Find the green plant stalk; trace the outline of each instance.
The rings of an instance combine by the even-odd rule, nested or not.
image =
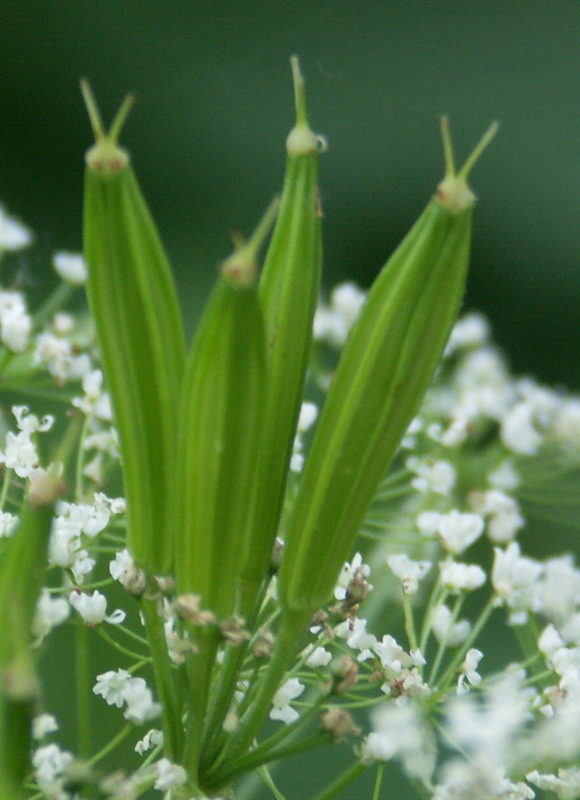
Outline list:
[[[181,762],[187,770],[191,782],[197,788],[200,783],[200,762],[202,754],[202,740],[203,724],[206,712],[208,698],[208,689],[218,643],[216,632],[208,629],[200,629],[197,634],[197,645],[198,651],[189,657],[187,661],[187,675],[188,679],[187,694],[187,711],[186,734]]]
[[[171,531],[167,528],[167,505],[175,462],[176,414],[184,363],[185,348],[182,322],[174,283],[162,245],[125,151],[117,145],[117,139],[132,102],[128,97],[117,115],[109,132],[105,133],[94,99],[87,84],[81,85],[97,143],[86,153],[84,220],[84,251],[89,270],[87,289],[90,309],[95,319],[104,372],[111,397],[123,455],[123,471],[128,510],[128,545],[138,564],[154,574],[161,574],[170,570],[173,560]]]
[[[304,628],[309,618],[302,613],[297,614],[287,613],[282,618],[277,633],[274,647],[267,670],[261,679],[256,696],[232,737],[228,751],[228,760],[237,758],[249,749],[270,709],[272,699],[279,686],[284,674],[296,651]],[[220,777],[216,775],[216,782]]]
[[[469,257],[473,195],[466,182],[467,172],[495,130],[491,129],[460,171],[456,175],[448,132],[444,124],[446,176],[420,218],[382,270],[349,337],[322,412],[304,471],[300,489],[287,530],[287,546],[280,573],[280,596],[283,608],[313,612],[327,602],[342,563],[347,559],[367,509],[432,378],[462,300]]]
[[[31,725],[39,690],[34,660],[31,648],[31,627],[47,559],[47,548],[55,503],[61,487],[59,470],[55,467],[45,473],[33,477],[18,527],[8,542],[3,554],[0,570],[0,618],[2,622],[2,635],[0,639],[0,752],[2,756],[0,779],[15,787],[22,783],[30,769]]]
[[[310,736],[298,742],[263,753],[256,751],[251,751],[247,756],[232,763],[227,762],[226,769],[220,774],[218,783],[214,786],[210,781],[206,788],[211,791],[231,782],[251,770],[272,762],[288,758],[305,751],[310,750],[322,744],[332,741],[332,736],[328,731],[318,730]]]
[[[355,762],[351,767],[346,770],[332,783],[324,790],[315,797],[314,800],[334,800],[340,792],[354,781],[366,769],[366,765],[360,762]]]
[[[260,742],[246,755],[232,761],[228,759],[224,769],[237,773],[238,769],[245,771],[248,759],[253,763],[265,763],[277,759],[279,755],[271,756],[272,751],[280,752],[281,748],[276,746],[289,739],[283,749],[290,749],[292,742],[305,726],[319,711],[322,698],[319,697],[317,702],[302,713],[296,721],[280,729],[268,738]],[[221,769],[221,761],[215,767],[205,773],[210,783],[212,779],[212,774]]]
[[[75,669],[78,754],[83,759],[87,759],[91,749],[91,738],[90,691],[88,633],[86,623],[79,615],[76,621],[75,642]]]
[[[168,654],[162,618],[159,616],[157,601],[142,597],[141,602],[141,609],[143,613],[151,654],[156,687],[161,702],[165,753],[170,760],[177,761],[181,753],[183,741],[183,732],[181,720],[182,712],[172,665]]]

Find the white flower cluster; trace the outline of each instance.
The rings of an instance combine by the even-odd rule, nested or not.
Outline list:
[[[102,696],[108,705],[113,705],[119,708],[125,706],[124,716],[129,721],[139,725],[144,723],[158,716],[161,712],[161,706],[153,700],[152,694],[143,678],[134,677],[127,671],[123,669],[111,670],[97,676],[97,682],[93,688],[93,692],[97,695]]]

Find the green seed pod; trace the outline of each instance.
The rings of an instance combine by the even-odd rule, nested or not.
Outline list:
[[[245,595],[243,613],[250,613],[252,601],[268,570],[284,495],[289,464],[302,398],[312,339],[312,324],[320,289],[321,262],[322,258],[321,225],[318,196],[318,163],[323,141],[313,133],[307,122],[303,79],[295,55],[291,60],[295,92],[296,122],[286,141],[288,158],[279,214],[260,280],[259,295],[263,310],[266,333],[269,403],[263,420],[262,431],[266,469],[266,483],[260,500],[252,550],[244,568]]]
[[[261,432],[266,398],[266,373],[264,327],[257,289],[257,252],[272,224],[278,205],[278,200],[270,208],[249,242],[241,246],[221,265],[221,275],[201,319],[188,357],[183,387],[178,454],[179,473],[175,480],[175,503],[177,585],[180,593],[194,592],[201,595],[203,606],[223,619],[234,613],[241,568],[250,545],[254,504],[262,474],[260,467]]]
[[[166,523],[168,492],[175,464],[176,414],[185,358],[184,336],[178,300],[169,265],[152,218],[141,193],[127,154],[116,141],[133,100],[128,97],[119,111],[109,132],[105,133],[96,105],[87,83],[83,81],[82,89],[97,143],[86,154],[84,225],[84,251],[89,270],[87,290],[92,314],[96,322],[98,339],[107,385],[110,391],[121,444],[125,490],[128,506],[128,544],[138,564],[156,574],[168,572],[172,563],[172,539]]]
[[[401,439],[431,381],[462,300],[469,260],[472,210],[475,198],[467,184],[468,172],[496,130],[496,124],[491,127],[460,171],[456,173],[446,119],[442,123],[447,173],[430,203],[378,276],[345,347],[318,424],[287,533],[287,546],[280,574],[280,594],[283,607],[290,612],[311,612],[328,601],[341,566],[349,554],[366,510],[397,449]]]

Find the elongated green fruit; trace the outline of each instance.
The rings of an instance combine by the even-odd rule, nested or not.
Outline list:
[[[482,150],[495,132],[496,126],[492,126],[461,170],[456,174],[447,123],[442,120],[447,172],[433,199],[379,275],[347,343],[320,418],[287,534],[287,546],[280,574],[280,598],[286,611],[309,613],[328,601],[341,564],[349,555],[365,511],[429,385],[461,303],[468,265],[474,196],[467,184],[468,173]]]
[[[0,640],[0,784],[17,786],[24,780],[30,769],[31,726],[38,697],[38,684],[35,665],[31,649],[31,628],[37,601],[47,562],[47,548],[54,508],[61,484],[58,471],[54,469],[33,479],[18,528],[7,544],[0,566],[0,618],[2,622],[2,634]]]
[[[221,275],[200,321],[187,362],[180,419],[180,438],[178,454],[179,474],[176,479],[175,518],[178,528],[176,546],[178,591],[200,593],[203,605],[223,619],[234,612],[241,571],[253,532],[253,510],[262,473],[260,467],[261,432],[267,395],[264,326],[256,285],[256,257],[258,249],[270,228],[278,205],[276,200],[251,239],[222,264]]]
[[[105,132],[89,87],[84,81],[82,87],[97,143],[86,153],[84,223],[84,251],[89,270],[87,289],[92,314],[96,322],[98,339],[106,381],[111,394],[116,424],[119,429],[129,521],[128,544],[138,564],[156,574],[168,572],[172,565],[172,532],[167,527],[167,498],[174,471],[177,409],[185,358],[184,334],[176,290],[160,239],[129,162],[129,156],[116,142],[132,101],[129,97],[123,104],[109,132]]]
[[[293,73],[296,108],[296,122],[287,139],[288,157],[280,210],[261,276],[259,294],[263,310],[266,332],[269,402],[263,421],[262,433],[266,466],[266,481],[260,500],[254,534],[254,544],[244,567],[244,581],[247,594],[244,598],[244,613],[249,613],[254,595],[267,573],[283,500],[289,464],[303,393],[312,337],[312,322],[319,294],[322,255],[320,214],[318,208],[318,163],[322,140],[311,131],[307,121],[303,80],[296,56],[291,59]]]

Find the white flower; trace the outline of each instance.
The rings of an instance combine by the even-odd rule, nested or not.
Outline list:
[[[107,704],[121,708],[123,704],[127,705],[124,715],[126,719],[137,724],[142,724],[146,721],[159,715],[161,711],[161,706],[153,701],[151,692],[142,678],[133,678],[127,670],[120,669],[115,671],[109,671],[97,676],[97,682],[93,688],[94,693],[103,697]]]
[[[552,659],[557,651],[564,646],[564,642],[553,624],[549,624],[543,631],[538,640],[538,648],[548,659]]]
[[[411,483],[414,488],[421,492],[433,492],[447,497],[455,485],[456,477],[455,471],[452,465],[448,461],[429,459],[423,460],[415,456],[410,456],[406,462],[406,467],[411,471],[415,473],[416,477],[412,479]]]
[[[187,774],[185,770],[182,766],[173,764],[167,758],[162,758],[155,764],[156,774],[156,780],[154,786],[155,789],[165,791],[176,788],[185,784],[187,780]]]
[[[469,547],[482,534],[484,527],[484,521],[480,515],[468,513],[462,513],[455,509],[441,516],[438,522],[437,530],[441,543],[445,549],[454,554],[459,554]]]
[[[282,721],[287,724],[289,724],[299,718],[299,714],[290,706],[291,701],[299,697],[306,687],[296,678],[289,678],[277,691],[273,699],[273,707],[270,712],[270,719]]]
[[[318,409],[317,405],[311,402],[303,402],[301,406],[297,427],[298,433],[304,433],[312,426],[316,419],[318,414]]]
[[[520,477],[512,461],[508,459],[504,459],[499,466],[489,473],[487,477],[490,485],[495,489],[502,491],[514,491],[520,484]]]
[[[53,257],[53,265],[55,270],[63,280],[74,285],[81,285],[87,282],[88,275],[87,267],[82,255],[73,253],[63,252],[57,252]]]
[[[576,398],[565,399],[560,405],[554,425],[554,435],[558,441],[563,443],[565,446],[578,448],[580,445],[580,399]]]
[[[17,434],[9,431],[6,436],[5,450],[0,452],[0,464],[4,463],[7,469],[13,469],[20,478],[29,478],[38,468],[38,457],[36,449],[28,433],[22,431]]]
[[[40,419],[35,415],[30,413],[27,406],[14,405],[11,409],[17,423],[19,430],[27,434],[31,434],[35,432],[45,432],[50,430],[54,423],[54,417],[51,415],[46,415]]]
[[[520,548],[516,542],[512,542],[506,550],[495,547],[495,558],[492,573],[492,583],[499,599],[507,604],[513,610],[509,620],[513,624],[522,624],[527,620],[528,611],[539,609],[540,604],[539,589],[539,578],[544,567],[538,562],[520,555]]]
[[[433,632],[438,642],[443,643],[450,647],[454,647],[465,641],[471,630],[471,623],[467,620],[462,620],[452,623],[452,614],[449,608],[444,605],[439,605],[433,616],[432,623]]]
[[[423,666],[426,662],[420,650],[415,650],[410,653],[405,652],[403,649],[391,635],[388,634],[383,636],[382,641],[376,641],[371,647],[379,658],[388,680],[399,677],[402,673],[404,669],[411,669],[417,666]]]
[[[12,535],[19,520],[16,516],[8,512],[4,512],[0,511],[0,537],[8,537]]]
[[[2,299],[0,296],[0,339],[5,346],[14,353],[21,353],[26,349],[32,325],[32,321],[29,315],[25,311],[15,308],[2,308]],[[3,292],[4,296],[9,293]]]
[[[477,668],[484,653],[472,647],[467,653],[465,659],[460,668],[462,674],[459,676],[457,687],[457,695],[465,694],[468,690],[465,684],[465,679],[473,686],[478,686],[481,682],[481,675],[477,672]]]
[[[416,521],[417,527],[422,535],[428,537],[435,536],[442,516],[440,513],[431,511],[424,511],[419,514]]]
[[[114,705],[120,709],[125,701],[124,696],[125,688],[132,679],[131,674],[122,668],[115,671],[111,670],[97,676],[97,682],[93,688],[94,694],[102,696],[105,701],[108,705]]]
[[[32,235],[30,231],[16,219],[8,215],[3,207],[0,205],[0,251],[15,251],[23,248],[31,244],[32,240]]]
[[[96,590],[91,595],[75,590],[69,595],[69,602],[72,607],[76,609],[79,614],[88,625],[92,626],[97,625],[105,621],[111,624],[120,624],[125,620],[126,613],[118,609],[110,616],[106,615],[107,600],[105,596]]]
[[[517,501],[496,488],[483,493],[471,493],[470,498],[471,504],[477,512],[486,518],[488,536],[494,543],[505,544],[513,540],[518,530],[526,523],[521,515]]]
[[[476,565],[469,565],[448,560],[439,564],[442,582],[452,593],[457,594],[464,591],[472,591],[482,586],[486,579],[486,574],[480,566]]]
[[[150,750],[163,743],[163,734],[161,730],[155,729],[150,729],[141,740],[138,741],[134,749],[139,755],[143,755]]]
[[[127,707],[124,713],[125,719],[136,724],[142,724],[147,721],[156,717],[161,713],[161,708],[160,704],[153,701],[152,694],[145,682],[142,678],[132,678],[126,684],[123,690],[123,699],[126,703]]]
[[[60,502],[57,507],[59,518],[65,518],[71,526],[80,533],[83,533],[92,538],[105,529],[109,523],[111,511],[108,499],[103,493],[95,493],[93,496],[93,505]]]
[[[506,447],[519,454],[530,455],[536,454],[543,441],[543,437],[534,424],[535,412],[533,406],[528,402],[523,401],[516,404],[503,418],[501,424],[501,438]]]
[[[533,791],[523,782],[514,783],[507,778],[503,766],[490,761],[487,757],[482,756],[465,761],[458,759],[452,759],[444,765],[438,784],[434,789],[432,800],[532,800],[535,796]]]
[[[490,326],[488,321],[481,313],[475,312],[470,312],[461,317],[453,327],[445,349],[445,356],[449,357],[457,351],[464,349],[478,347],[486,343],[490,335]]]
[[[376,643],[376,637],[372,634],[366,631],[367,620],[362,618],[356,618],[352,619],[348,619],[334,627],[334,632],[337,637],[346,639],[348,646],[356,650],[362,651],[359,660],[364,660],[367,656],[366,651]]]
[[[38,646],[56,625],[59,625],[67,619],[70,613],[70,607],[68,603],[64,598],[60,597],[53,598],[48,589],[43,589],[38,599],[32,626],[32,633],[36,638],[33,646]]]
[[[316,647],[306,659],[305,664],[312,668],[327,666],[332,659],[332,654],[323,647]]]
[[[521,686],[526,677],[523,670],[510,670],[502,674],[500,678],[490,683],[484,693],[484,703],[473,698],[473,692],[452,698],[449,702],[447,709],[450,738],[474,755],[488,760],[491,765],[509,763],[510,756],[519,733],[523,733],[523,727],[529,719],[531,702],[536,693]],[[467,667],[471,672],[475,667],[478,656],[473,653]]]
[[[67,769],[73,762],[73,757],[69,752],[61,750],[56,744],[50,744],[39,748],[35,751],[32,758],[32,762],[35,772],[35,776],[41,791],[50,797],[61,797],[60,793],[64,776]]]
[[[128,550],[125,549],[116,553],[115,559],[109,562],[109,571],[113,579],[122,582],[125,574],[134,567],[133,559]]]
[[[349,585],[354,578],[358,575],[366,579],[370,574],[370,567],[362,562],[362,554],[356,553],[351,562],[345,562],[339,575],[337,584],[334,590],[334,595],[337,600],[344,600],[347,596],[347,592]]]
[[[58,724],[53,714],[44,713],[34,717],[32,725],[32,736],[36,741],[43,739],[45,736],[58,730]]]
[[[573,557],[568,555],[558,557],[545,560],[540,589],[542,613],[557,624],[564,624],[570,621],[580,604],[580,570],[575,566]]]
[[[75,355],[70,341],[49,331],[45,331],[36,337],[36,346],[33,359],[34,364],[45,364],[51,374],[57,379],[60,384],[68,380],[78,380],[93,367],[89,356],[85,353]]]
[[[431,730],[425,723],[419,709],[411,702],[400,703],[388,702],[379,706],[373,713],[371,718],[374,730],[365,739],[362,746],[362,759],[364,764],[374,760],[387,761],[395,758],[399,758],[405,771],[412,778],[421,780],[425,785],[429,785],[435,765],[436,755],[435,739]]]
[[[366,298],[366,294],[353,283],[344,283],[334,288],[331,294],[329,306],[320,304],[316,311],[314,319],[314,337],[318,340],[325,340],[335,347],[340,348],[344,345],[350,330],[355,321]]]
[[[433,564],[428,561],[413,562],[405,553],[387,556],[387,562],[391,570],[401,582],[405,594],[415,594],[418,590],[419,581],[425,576]]]

